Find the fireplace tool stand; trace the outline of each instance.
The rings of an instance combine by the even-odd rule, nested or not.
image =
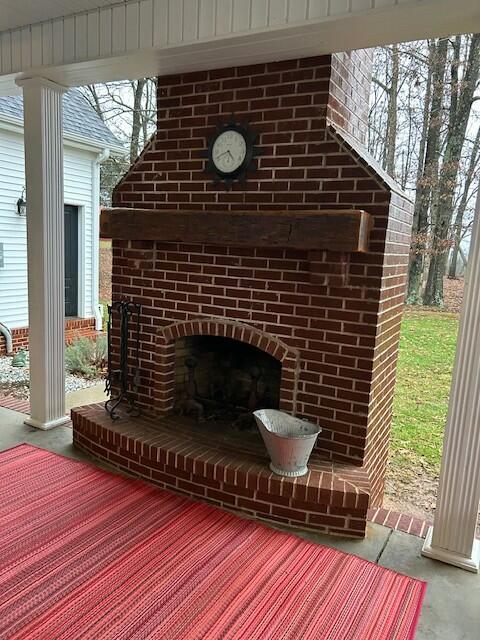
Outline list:
[[[105,409],[113,421],[121,417],[116,413],[116,409],[125,399],[128,403],[128,413],[136,416],[140,415],[140,410],[136,406],[130,394],[130,390],[137,391],[139,380],[139,343],[140,305],[129,301],[118,301],[108,306],[107,338],[108,344],[108,368],[105,387],[105,391],[110,397],[105,403]],[[119,368],[114,368],[112,360],[112,321],[117,312],[119,316],[120,334],[119,361]],[[132,382],[130,385],[128,357],[133,348],[135,363]],[[114,388],[118,389],[117,395],[111,395]],[[131,336],[130,324],[134,325],[133,335]]]

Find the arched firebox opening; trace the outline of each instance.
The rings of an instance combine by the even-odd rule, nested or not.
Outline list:
[[[233,405],[240,407],[234,413],[239,414],[249,410],[251,423],[252,408],[277,408],[295,415],[297,411],[297,392],[299,368],[299,353],[274,336],[243,323],[213,318],[201,318],[164,326],[157,332],[154,395],[156,416],[166,416],[174,412],[201,416],[202,421],[220,396],[234,398]],[[193,402],[186,406],[186,400],[200,396],[200,407]],[[235,387],[235,392],[230,394],[228,387]],[[219,390],[221,380],[226,389]]]
[[[177,412],[193,416],[200,422],[212,421],[225,423],[243,429],[253,425],[252,412],[261,408],[279,408],[282,371],[281,362],[266,352],[252,345],[227,337],[206,335],[200,336],[196,335],[178,338],[175,343],[175,392],[174,405]]]

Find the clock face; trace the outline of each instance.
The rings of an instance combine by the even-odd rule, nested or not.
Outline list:
[[[233,173],[242,165],[245,160],[247,152],[247,145],[244,136],[236,130],[231,129],[223,132],[216,138],[212,148],[212,159],[215,166],[218,171],[227,175]]]
[[[247,172],[256,169],[255,159],[262,151],[254,144],[259,135],[252,131],[248,124],[236,122],[233,114],[227,123],[217,123],[214,135],[207,140],[208,145],[205,151],[199,153],[208,160],[205,170],[214,174],[213,180],[214,184],[224,182],[226,190],[230,189],[235,181],[245,183]]]

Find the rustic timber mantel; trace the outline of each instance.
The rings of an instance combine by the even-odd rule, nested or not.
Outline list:
[[[364,252],[368,250],[369,238],[372,221],[371,215],[362,210],[270,211],[245,212],[221,211],[177,211],[122,208],[103,209],[100,220],[100,233],[102,238],[141,240],[154,240],[228,246],[277,247],[311,250],[326,250],[342,252]]]

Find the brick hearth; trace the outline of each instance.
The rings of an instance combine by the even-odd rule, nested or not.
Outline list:
[[[317,453],[311,457],[308,475],[298,478],[281,478],[268,470],[268,460],[259,434],[236,434],[222,440],[215,425],[199,425],[192,420],[172,416],[157,420],[145,417],[131,418],[124,412],[118,421],[112,422],[101,404],[72,410],[72,418],[75,424],[74,441],[76,447],[128,473],[148,480],[158,485],[229,509],[241,511],[252,517],[276,523],[331,533],[360,537],[364,536],[369,495],[369,481],[365,473],[358,467],[327,461]]]

